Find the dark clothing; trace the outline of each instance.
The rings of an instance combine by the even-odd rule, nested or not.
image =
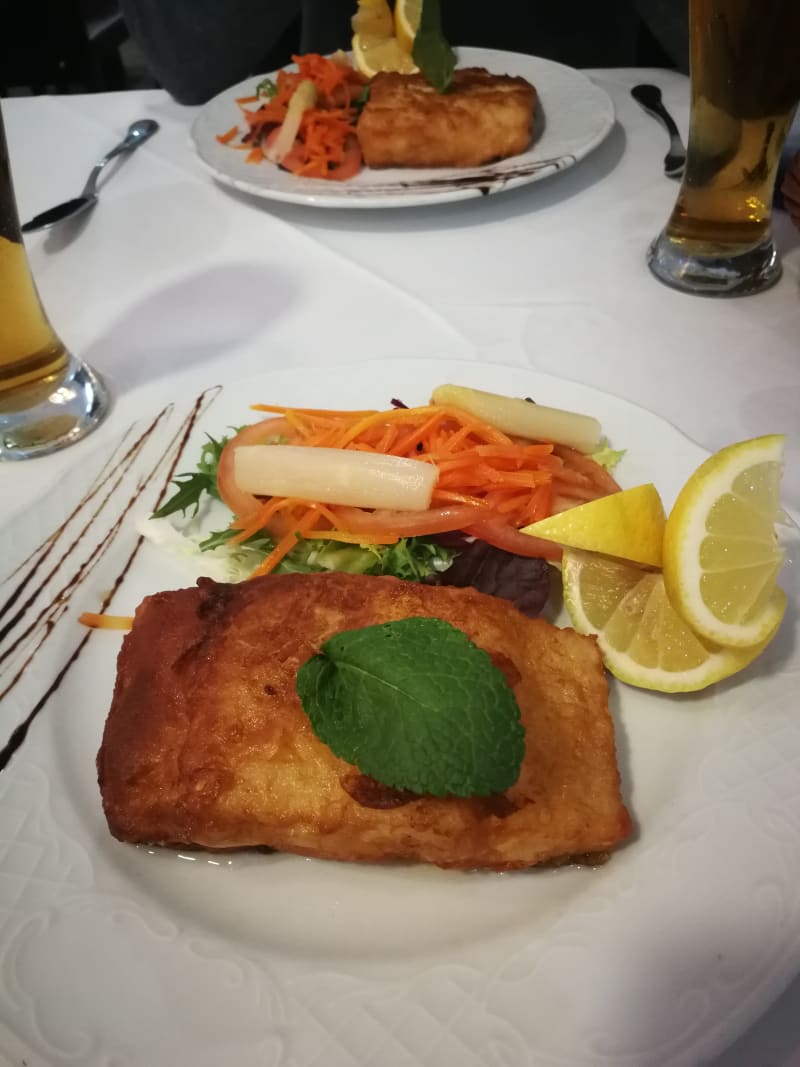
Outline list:
[[[286,64],[299,45],[299,0],[121,0],[121,6],[129,31],[141,50],[153,76],[181,104],[199,104],[250,75],[264,73]]]
[[[572,0],[568,3],[537,4],[531,0],[506,0],[491,19],[487,19],[485,0],[442,0],[441,6],[444,34],[452,44],[515,51],[554,59],[575,66],[623,66],[635,63],[639,20],[629,0]],[[354,0],[303,0],[302,50],[327,53],[339,48],[350,48],[350,20],[356,6]]]
[[[121,0],[131,34],[137,39],[155,77],[180,103],[199,103],[250,75],[268,72],[288,63],[293,51],[326,53],[350,47],[352,18],[357,0],[127,0]],[[662,10],[665,0],[571,0],[567,3],[534,4],[532,0],[505,0],[498,13],[487,19],[485,0],[441,0],[444,34],[455,45],[502,49],[545,57],[579,67],[670,65],[670,60],[658,44],[658,30],[651,18],[652,9]],[[639,8],[647,9],[650,32],[639,14]]]

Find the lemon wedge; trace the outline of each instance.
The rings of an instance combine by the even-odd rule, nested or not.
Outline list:
[[[673,608],[667,595],[662,575],[617,559],[568,548],[564,552],[562,566],[564,601],[574,629],[583,634],[595,634],[607,668],[619,679],[634,686],[668,693],[700,690],[743,669],[762,651],[772,634],[758,645],[744,649],[721,648],[699,637]]]
[[[407,52],[412,53],[415,37],[420,23],[423,0],[396,0],[394,11],[394,32],[400,44]]]
[[[776,537],[775,524],[780,516],[779,490],[785,437],[781,435],[769,435],[741,442],[722,449],[703,463],[682,488],[666,524],[663,551],[664,579],[668,595],[676,610],[699,635],[720,645],[741,648],[760,644],[777,629],[785,611],[786,597],[775,583],[784,558]]]
[[[654,485],[650,483],[618,492],[556,514],[523,528],[522,532],[570,547],[597,552],[654,567],[660,567],[662,562],[662,546],[666,519],[661,499]]]
[[[388,0],[358,0],[357,10],[352,18],[351,23],[354,34],[370,37],[391,37],[394,33],[394,21]]]
[[[382,71],[392,71],[402,73],[415,73],[418,69],[415,65],[409,49],[405,48],[395,35],[395,22],[387,0],[359,0],[358,8],[352,20],[353,36],[352,41],[353,59],[356,69],[369,78]]]

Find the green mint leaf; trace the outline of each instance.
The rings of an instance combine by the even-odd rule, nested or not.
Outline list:
[[[501,792],[516,782],[526,749],[518,704],[500,669],[464,633],[441,619],[415,617],[339,633],[324,643],[320,652],[301,666],[296,679],[297,694],[317,736],[338,756],[387,786],[435,796],[476,796]]]
[[[439,93],[446,92],[450,86],[456,61],[455,54],[443,35],[439,0],[423,0],[419,27],[415,37],[412,54],[415,63],[419,68],[428,83]]]

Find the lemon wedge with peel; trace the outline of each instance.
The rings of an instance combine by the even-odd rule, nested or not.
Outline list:
[[[394,10],[394,29],[396,37],[403,48],[411,54],[415,38],[420,23],[423,0],[396,0]]]
[[[740,648],[761,644],[776,631],[785,611],[786,598],[775,582],[785,558],[776,538],[775,524],[781,515],[779,493],[785,437],[781,435],[769,435],[741,442],[722,449],[701,465],[683,487],[669,516],[664,535],[663,560],[664,579],[668,595],[676,610],[699,635],[716,644]]]
[[[758,645],[744,649],[721,648],[699,637],[673,608],[667,595],[661,573],[646,570],[630,563],[597,554],[566,548],[564,552],[562,566],[564,601],[573,626],[578,633],[596,635],[607,668],[619,679],[635,686],[662,692],[689,692],[702,689],[743,669],[762,651],[772,634]]]
[[[395,22],[387,0],[359,0],[358,9],[352,19],[353,36],[352,41],[353,59],[356,69],[369,78],[382,71],[393,71],[401,73],[414,73],[418,70],[408,49],[395,37]]]
[[[521,532],[570,547],[597,552],[654,567],[660,567],[662,562],[662,546],[666,519],[661,499],[654,485],[644,484],[563,511],[523,528]]]

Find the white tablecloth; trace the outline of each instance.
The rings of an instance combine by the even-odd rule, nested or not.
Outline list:
[[[182,370],[188,384],[208,385],[208,365],[222,357],[231,376],[275,365],[309,366],[397,356],[484,359],[533,367],[619,394],[664,416],[709,449],[764,432],[788,431],[784,502],[800,515],[800,236],[780,213],[774,226],[786,273],[776,288],[756,297],[725,301],[687,297],[657,284],[644,265],[645,247],[669,214],[678,186],[662,175],[665,134],[630,98],[628,90],[638,81],[656,81],[685,133],[688,114],[688,81],[669,72],[613,70],[591,74],[612,95],[619,119],[609,139],[584,162],[555,178],[500,195],[429,208],[375,211],[320,210],[256,200],[215,185],[193,154],[187,127],[195,111],[181,107],[160,91],[4,100],[2,104],[22,219],[78,192],[90,167],[138,117],[153,116],[162,125],[159,135],[119,166],[85,226],[28,238],[31,264],[50,316],[64,339],[107,378],[116,396],[114,415],[95,435],[61,455],[0,468],[6,514],[25,508],[63,471],[141,412],[149,397],[162,397],[164,374]],[[800,981],[716,1063],[716,1067],[800,1067]]]

